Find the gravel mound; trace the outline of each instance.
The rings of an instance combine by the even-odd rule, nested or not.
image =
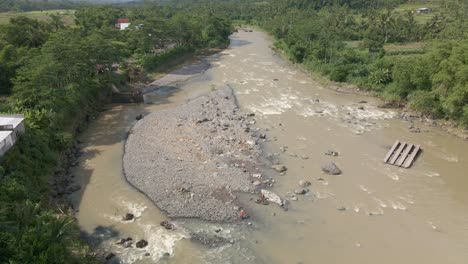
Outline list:
[[[233,221],[239,218],[240,209],[236,202],[234,192],[250,192],[254,190],[251,174],[258,173],[260,148],[249,126],[255,123],[253,114],[243,114],[238,108],[232,89],[227,86],[223,86],[207,95],[200,97],[180,106],[151,113],[138,122],[131,131],[126,143],[123,163],[125,176],[129,182],[145,194],[161,209],[167,212],[169,217],[185,217],[198,218],[216,222]]]

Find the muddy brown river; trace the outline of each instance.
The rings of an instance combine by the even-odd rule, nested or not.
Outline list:
[[[408,128],[409,123],[397,118],[398,111],[377,108],[379,101],[373,98],[330,90],[281,59],[269,48],[271,41],[265,34],[258,32],[240,32],[233,35],[228,49],[207,59],[211,65],[209,69],[186,80],[155,91],[145,98],[153,104],[135,105],[116,105],[101,115],[80,138],[84,143],[84,154],[74,172],[82,188],[72,196],[79,225],[95,246],[116,253],[115,261],[126,263],[344,263],[350,264],[373,263],[468,263],[468,143],[436,128],[416,123],[422,133],[411,133]],[[237,197],[248,206],[251,219],[235,224],[217,224],[189,219],[176,219],[177,230],[167,231],[158,224],[167,218],[150,200],[127,183],[122,173],[122,159],[126,134],[135,122],[135,116],[176,106],[207,92],[222,84],[233,86],[241,108],[256,113],[256,126],[266,133],[269,141],[262,143],[266,154],[275,154],[288,168],[286,175],[271,174],[276,183],[270,190],[290,200],[288,212],[272,204],[266,206],[253,203],[249,194],[241,194]],[[389,148],[396,139],[421,145],[424,150],[409,170],[382,163]],[[218,234],[235,242],[222,247],[210,248],[191,242],[188,233],[201,230]],[[150,243],[145,249],[127,248],[115,244],[117,239],[129,236],[135,240],[145,239]],[[339,177],[321,173],[320,165],[328,161],[334,161],[344,172]],[[310,192],[305,195],[296,195],[297,201],[290,199],[300,180],[311,181]],[[127,212],[135,214],[136,220],[125,222],[120,218]],[[340,153],[337,157],[323,155],[328,149]]]

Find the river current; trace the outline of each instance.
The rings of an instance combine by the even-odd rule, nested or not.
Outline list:
[[[211,66],[208,70],[187,80],[156,91],[147,98],[152,104],[132,105],[116,105],[99,116],[81,136],[80,140],[84,142],[84,154],[74,172],[82,188],[72,196],[79,225],[96,246],[115,253],[122,263],[344,263],[350,264],[373,263],[468,263],[468,143],[433,127],[418,123],[414,123],[422,132],[413,134],[408,128],[409,123],[398,118],[398,111],[378,108],[379,99],[331,90],[283,60],[270,49],[271,41],[266,34],[259,32],[239,32],[232,35],[230,48],[208,58]],[[176,106],[207,92],[223,84],[229,84],[234,90],[241,108],[255,114],[257,127],[266,133],[269,140],[262,143],[265,153],[277,156],[288,169],[285,175],[270,174],[275,181],[272,191],[289,199],[301,180],[311,181],[310,192],[305,195],[296,195],[297,201],[290,200],[288,212],[272,204],[267,206],[254,203],[249,194],[239,194],[238,199],[247,204],[252,217],[240,224],[217,224],[188,219],[176,219],[177,230],[169,231],[158,224],[167,218],[150,200],[127,183],[122,173],[122,158],[126,135],[135,122],[135,116]],[[410,170],[382,163],[383,158],[396,139],[421,145],[423,150]],[[216,249],[190,242],[189,232],[200,230],[231,239],[234,243]],[[119,238],[131,236],[134,240],[146,239],[149,243],[145,249],[127,248],[114,244]],[[328,161],[334,161],[344,172],[339,177],[321,173],[320,165]],[[131,222],[122,221],[122,215],[132,212],[137,218]],[[337,157],[323,155],[328,149],[340,153]]]

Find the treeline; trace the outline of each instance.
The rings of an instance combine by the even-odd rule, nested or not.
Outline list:
[[[22,11],[45,10],[58,9],[72,9],[77,7],[81,4],[77,1],[67,0],[49,0],[51,1],[45,0],[2,0],[0,3],[0,12],[13,11],[19,12]]]
[[[150,70],[184,51],[191,51],[225,44],[232,29],[229,21],[207,11],[194,12],[187,7],[181,8],[164,7],[154,4],[122,8],[111,6],[90,6],[76,10],[76,27],[66,27],[58,14],[48,22],[42,22],[25,17],[12,18],[9,24],[0,26],[0,90],[4,99],[0,105],[0,112],[26,114],[26,133],[8,153],[0,159],[0,263],[96,263],[95,259],[90,256],[88,247],[80,241],[76,224],[69,216],[55,213],[55,208],[48,207],[48,179],[53,173],[60,153],[72,146],[76,126],[88,113],[96,111],[100,98],[110,91],[111,84],[128,80],[128,68],[143,67]],[[117,18],[126,17],[131,19],[132,25],[129,29],[121,31],[114,27]],[[122,65],[118,75],[115,70],[116,65]]]
[[[227,0],[220,3],[205,2],[206,6],[210,7],[238,22],[258,25],[276,38],[275,47],[283,52],[293,61],[312,71],[321,73],[338,82],[350,82],[382,96],[391,102],[403,103],[407,102],[413,108],[433,117],[454,120],[464,127],[468,127],[468,86],[467,79],[468,59],[468,3],[464,1],[441,0],[432,17],[425,22],[418,21],[418,14],[412,11],[399,9],[399,4],[406,2],[398,0],[373,1],[367,0],[339,0],[335,1],[305,0],[234,1]],[[410,49],[398,49],[399,44],[414,43],[422,48]],[[395,44],[396,49],[390,50],[384,48],[389,44]]]

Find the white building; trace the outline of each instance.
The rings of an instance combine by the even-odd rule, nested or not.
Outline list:
[[[3,156],[16,142],[19,136],[25,132],[24,119],[24,115],[0,115],[0,156]]]
[[[129,19],[127,18],[119,18],[116,23],[115,26],[118,29],[123,30],[127,29],[130,25],[131,24]]]

